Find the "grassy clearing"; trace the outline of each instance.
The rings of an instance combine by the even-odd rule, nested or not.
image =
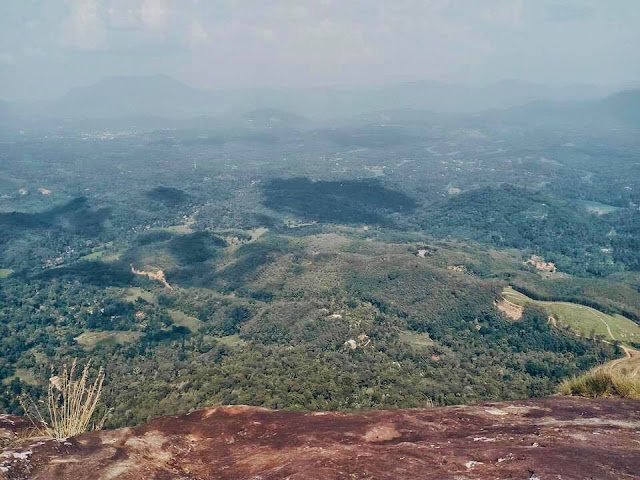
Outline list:
[[[14,271],[15,270],[9,269],[0,269],[0,278],[5,278],[11,275]]]
[[[99,250],[83,256],[78,259],[81,261],[96,261],[101,259],[106,253],[107,252],[103,250]]]
[[[424,333],[415,332],[406,330],[401,330],[399,333],[399,341],[408,344],[417,349],[430,347],[436,343],[430,338],[428,334]]]
[[[181,235],[186,235],[194,233],[193,227],[195,224],[195,218],[198,212],[194,212],[193,214],[185,218],[185,223],[166,227],[151,228],[150,231],[162,231],[176,234]]]
[[[186,235],[194,233],[191,222],[184,224],[176,225],[165,227],[161,227],[150,229],[150,231],[160,231],[172,233],[180,235]]]
[[[178,267],[178,263],[172,254],[162,249],[149,248],[141,252],[140,256],[133,262],[135,267],[140,270],[153,271],[162,270],[166,271],[168,269]]]
[[[197,332],[202,326],[202,322],[198,319],[194,317],[187,315],[182,312],[178,310],[167,310],[168,313],[173,321],[176,325],[183,326],[187,328],[193,332]]]
[[[121,252],[110,251],[106,250],[98,250],[86,255],[79,258],[80,261],[92,261],[113,262],[119,260],[122,254]]]
[[[96,250],[89,254],[79,258],[79,260],[90,261],[96,261],[111,262],[119,260],[121,256],[121,252],[116,251],[112,251],[105,249]]]
[[[328,251],[331,252],[341,251],[342,247],[351,243],[351,239],[342,235],[334,233],[328,233],[324,234],[321,234],[305,237],[304,242],[312,253],[316,253]]]
[[[247,343],[237,334],[233,334],[235,335],[231,335],[220,337],[214,337],[217,341],[227,346],[232,347],[236,347],[245,345]]]
[[[228,254],[234,253],[237,248],[243,244],[252,243],[258,240],[270,230],[265,227],[259,227],[254,229],[240,230],[241,229],[229,230],[222,230],[214,232],[225,239],[228,245],[226,249]],[[240,236],[246,236],[246,239],[241,239]]]
[[[119,344],[129,343],[137,340],[142,336],[142,332],[124,331],[88,331],[75,338],[75,341],[85,349],[90,350],[94,348],[99,342],[112,339]]]
[[[122,252],[109,252],[111,253],[106,253],[101,257],[101,261],[104,262],[114,262],[119,261],[122,255]]]
[[[508,287],[503,292],[503,297],[508,301],[516,305],[523,306],[530,304],[538,305],[542,307],[562,325],[567,325],[580,335],[589,336],[593,333],[600,335],[609,341],[617,340],[623,343],[640,342],[640,325],[620,315],[608,315],[586,306],[565,302],[551,302],[534,300]]]
[[[124,300],[128,302],[134,302],[140,298],[141,298],[149,303],[153,303],[155,304],[157,300],[155,295],[151,292],[138,287],[132,287],[126,289]]]
[[[581,201],[580,204],[585,207],[585,208],[589,213],[593,213],[598,215],[602,215],[610,213],[620,209],[619,208],[611,205],[605,204],[599,202],[585,201]]]
[[[31,370],[25,369],[17,368],[14,375],[10,377],[5,378],[2,383],[9,384],[12,380],[16,378],[27,384],[32,385],[39,385],[40,383]]]

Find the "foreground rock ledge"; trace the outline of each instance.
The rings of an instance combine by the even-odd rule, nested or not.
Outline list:
[[[392,410],[350,414],[285,412],[242,406],[216,407],[180,416],[158,418],[140,427],[89,433],[64,441],[33,442],[24,448],[4,450],[0,457],[0,478],[13,479],[256,479],[489,479],[623,479],[640,478],[640,401],[552,397],[524,401],[426,409]],[[21,418],[0,416],[0,431],[6,436],[25,426]]]

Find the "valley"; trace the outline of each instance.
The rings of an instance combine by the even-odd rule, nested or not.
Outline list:
[[[141,128],[124,135],[106,135],[102,129],[34,131],[1,142],[0,176],[11,180],[0,184],[0,329],[2,389],[0,405],[7,412],[20,413],[19,395],[45,396],[50,365],[90,359],[107,370],[102,409],[110,408],[106,427],[136,425],[161,415],[183,413],[217,404],[242,404],[289,410],[356,410],[453,405],[544,396],[555,393],[563,381],[610,361],[617,362],[640,345],[639,261],[640,186],[635,157],[639,141],[631,128],[534,128],[491,116],[456,118],[398,110],[380,115],[367,115],[325,124],[292,120],[284,114],[236,116],[227,123],[167,131]],[[43,184],[51,194],[36,193]]]
[[[224,480],[468,480],[497,479],[630,480],[640,478],[640,67],[640,1],[521,0],[323,1],[37,0],[0,3],[0,480]]]

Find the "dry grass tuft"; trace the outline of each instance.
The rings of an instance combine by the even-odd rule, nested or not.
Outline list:
[[[566,380],[561,383],[558,389],[558,393],[565,395],[576,395],[592,397],[613,396],[618,396],[624,398],[640,399],[640,380],[639,378],[600,368],[598,368],[581,375]]]
[[[78,379],[77,370],[77,363],[75,358],[70,368],[64,365],[61,375],[55,375],[53,369],[49,384],[46,409],[46,415],[43,415],[41,410],[33,400],[28,397],[21,402],[25,413],[42,436],[59,439],[74,436],[89,430],[91,420],[95,412],[100,397],[105,376],[103,368],[100,368],[93,383],[88,382],[89,376],[90,360],[84,367]],[[92,429],[100,429],[104,422],[104,418],[97,424],[93,424]]]

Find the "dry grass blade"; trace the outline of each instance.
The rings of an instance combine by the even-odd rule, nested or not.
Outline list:
[[[104,371],[101,367],[93,383],[88,383],[91,361],[87,362],[83,368],[79,378],[77,378],[77,363],[75,359],[69,369],[65,363],[61,376],[54,375],[50,378],[47,399],[47,418],[42,415],[41,411],[32,400],[21,402],[25,412],[42,435],[53,438],[65,438],[77,435],[86,431],[90,428],[90,423],[98,405],[105,376]]]

